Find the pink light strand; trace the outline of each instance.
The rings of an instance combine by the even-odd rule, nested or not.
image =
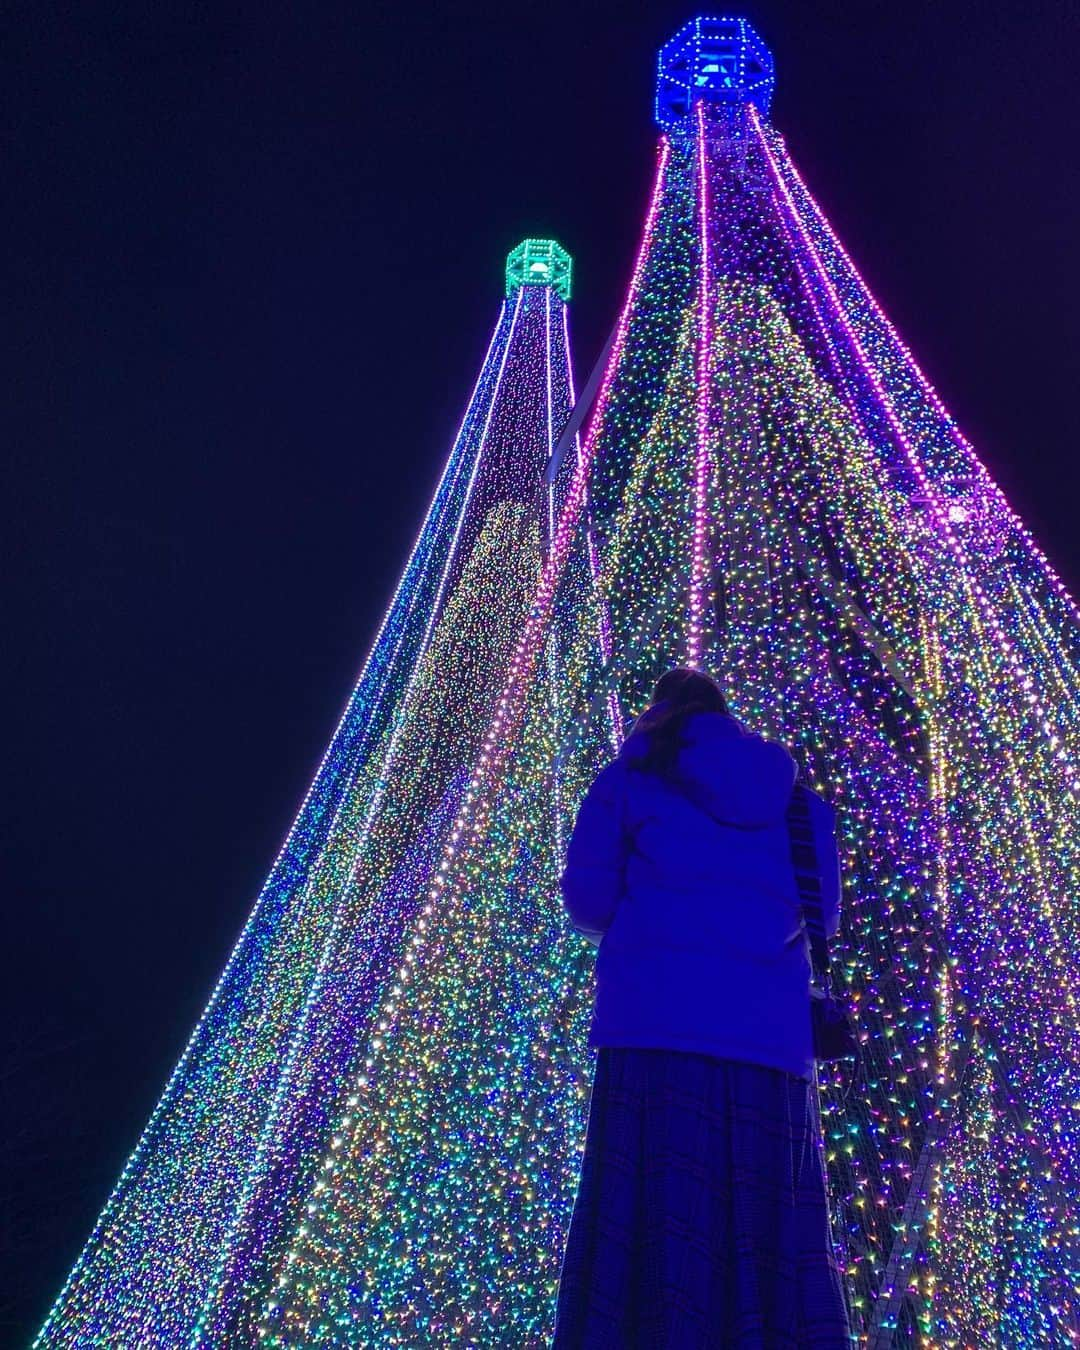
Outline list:
[[[550,461],[554,446],[552,399],[552,337],[551,314],[551,288],[545,287],[545,362],[547,454],[546,461]],[[555,481],[548,484],[547,537],[549,546],[554,530]]]
[[[709,268],[707,167],[705,144],[704,101],[695,104],[698,135],[698,198],[699,228],[698,325],[696,363],[696,448],[693,489],[693,521],[691,575],[687,648],[687,665],[697,667],[701,661],[704,636],[704,617],[709,579],[709,546],[708,494],[711,464],[709,445],[710,386],[709,375],[711,342]]]
[[[792,221],[801,237],[815,271],[843,328],[865,376],[872,386],[894,436],[918,480],[939,530],[974,598],[982,619],[994,635],[1023,692],[1024,698],[1036,718],[1039,730],[1049,738],[1056,738],[1049,716],[1035,692],[1034,680],[1021,662],[1014,645],[996,618],[989,599],[968,567],[964,549],[951,528],[946,505],[937,488],[925,471],[898,418],[890,398],[877,371],[870,360],[844,309],[834,286],[780,171],[766,138],[756,109],[751,104],[749,114],[775,185],[783,198]],[[1064,751],[1051,745],[1054,757],[1066,767],[1069,786],[1074,794],[1080,791],[1080,773]]]

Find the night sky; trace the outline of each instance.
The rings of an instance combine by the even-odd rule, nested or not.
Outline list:
[[[165,1083],[283,839],[343,707],[439,472],[497,315],[505,253],[525,235],[556,237],[576,259],[573,331],[580,381],[592,368],[627,282],[653,166],[652,79],[655,48],[697,10],[682,3],[331,4],[316,0],[118,5],[34,0],[3,6],[5,398],[3,889],[5,928],[0,1029],[0,1342],[22,1345],[46,1312]],[[1076,594],[1080,188],[1076,165],[1080,7],[1071,0],[760,1],[741,7],[775,52],[779,80],[772,116],[844,241],[958,420]]]

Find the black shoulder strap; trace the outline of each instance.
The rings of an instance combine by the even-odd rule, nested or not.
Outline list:
[[[829,985],[829,965],[823,913],[821,880],[810,810],[809,790],[800,784],[795,784],[787,813],[787,818],[792,864],[808,937],[814,979],[820,988],[827,989]]]

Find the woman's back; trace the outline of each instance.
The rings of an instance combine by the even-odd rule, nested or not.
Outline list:
[[[811,1051],[810,964],[786,824],[797,769],[785,749],[744,731],[727,713],[722,689],[705,673],[681,668],[666,673],[616,761],[600,773],[581,805],[561,883],[573,926],[599,945],[595,1011],[590,1041],[597,1050],[584,1155],[560,1280],[554,1350],[595,1350],[632,1345],[648,1350],[758,1346],[765,1350],[811,1345],[833,1350],[850,1343],[840,1274],[832,1253]],[[808,793],[827,933],[838,924],[839,879],[831,808]]]
[[[598,994],[590,1044],[694,1051],[756,1064],[809,1078],[812,1071],[808,994],[810,966],[790,856],[786,817],[797,768],[785,748],[745,731],[727,714],[705,711],[687,719],[673,772],[663,777],[642,767],[651,748],[647,729],[631,734],[617,759],[601,773],[582,806],[569,849],[562,889],[574,925],[600,944],[596,972]],[[827,929],[835,928],[839,897],[829,808],[814,800]]]

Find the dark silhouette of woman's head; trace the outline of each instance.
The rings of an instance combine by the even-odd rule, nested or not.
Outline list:
[[[720,686],[712,677],[702,672],[686,668],[676,668],[665,673],[655,685],[651,704],[635,724],[635,732],[647,733],[649,738],[648,750],[635,762],[635,768],[664,775],[673,772],[679,751],[684,743],[683,731],[686,721],[695,714],[708,712],[728,714],[728,708]]]

